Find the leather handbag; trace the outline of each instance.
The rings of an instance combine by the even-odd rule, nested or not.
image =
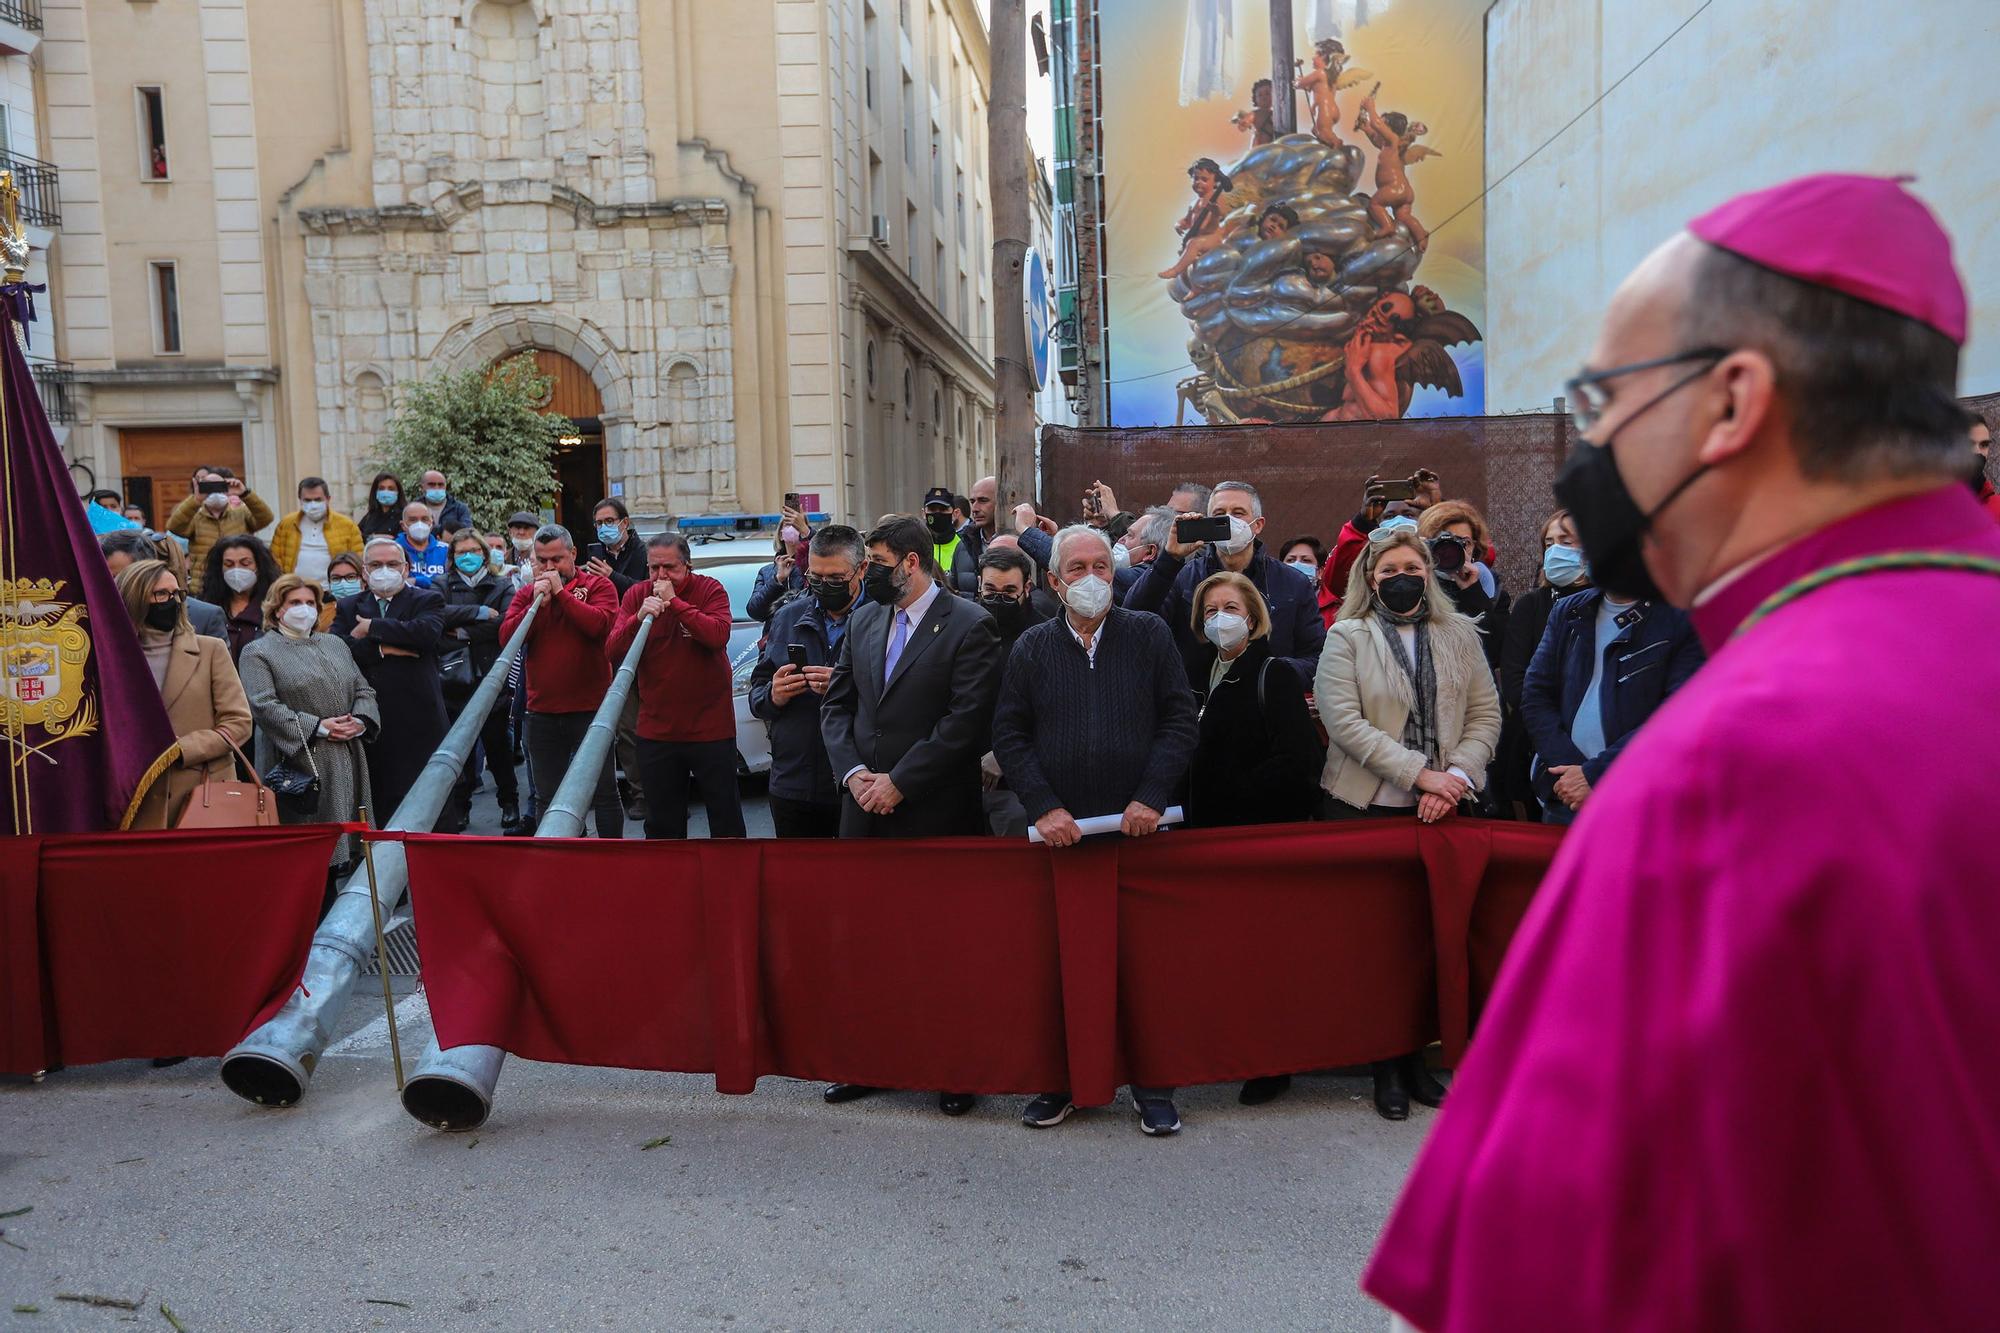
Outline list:
[[[446,648],[439,656],[439,669],[442,686],[446,692],[456,695],[473,693],[478,683],[474,670],[470,644]]]
[[[254,768],[233,741],[228,743],[239,769],[250,774],[249,782],[242,781],[233,771],[228,778],[206,780],[195,789],[175,826],[179,829],[216,829],[278,825],[280,817],[276,796],[257,776]]]
[[[281,760],[263,775],[263,781],[276,796],[281,814],[290,822],[309,822],[317,812],[321,783],[309,741],[305,737],[295,715],[294,726],[306,764],[306,770],[295,769],[288,760]]]

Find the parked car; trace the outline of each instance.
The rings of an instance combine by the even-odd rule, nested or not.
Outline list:
[[[751,775],[767,773],[771,760],[766,723],[750,714],[748,700],[749,681],[762,647],[763,625],[748,616],[746,606],[760,568],[771,560],[768,551],[761,551],[749,543],[740,544],[694,545],[691,564],[695,571],[721,581],[731,602],[732,624],[728,647],[731,664],[739,775]]]

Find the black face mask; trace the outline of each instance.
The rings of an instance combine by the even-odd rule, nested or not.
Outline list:
[[[1002,634],[1011,634],[1019,628],[1028,610],[1026,603],[1006,594],[982,595],[978,600],[980,605],[993,616]]]
[[[898,567],[876,564],[871,562],[864,577],[863,594],[870,600],[882,605],[889,606],[900,602],[907,587],[907,582],[899,577]]]
[[[808,591],[822,610],[837,614],[848,610],[856,600],[854,592],[847,580],[808,577],[806,585]]]
[[[1393,575],[1383,581],[1376,589],[1376,596],[1387,609],[1399,615],[1411,615],[1423,601],[1427,591],[1427,580],[1422,576],[1414,574]]]
[[[935,540],[940,543],[947,542],[955,535],[956,529],[953,523],[951,513],[927,513],[925,520],[928,529]]]
[[[181,602],[176,598],[168,601],[149,604],[145,616],[145,622],[152,629],[163,632],[173,631],[177,626],[181,612]]]

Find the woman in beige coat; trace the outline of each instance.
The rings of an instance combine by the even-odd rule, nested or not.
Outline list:
[[[1391,520],[1376,528],[1350,575],[1339,617],[1327,636],[1314,683],[1317,703],[1331,742],[1322,778],[1328,818],[1415,816],[1427,823],[1450,817],[1482,785],[1501,730],[1501,707],[1476,626],[1458,611],[1435,577],[1429,551],[1414,530]],[[1374,1102],[1379,1114],[1390,1120],[1406,1119],[1411,1098],[1429,1106],[1441,1105],[1445,1090],[1429,1073],[1419,1052],[1374,1064]]]
[[[163,561],[143,560],[132,563],[118,575],[116,583],[166,707],[181,753],[175,764],[147,793],[131,826],[138,829],[173,828],[191,796],[204,781],[229,779],[236,758],[229,745],[247,746],[252,732],[252,714],[225,642],[196,634],[185,613],[186,595],[177,577]]]

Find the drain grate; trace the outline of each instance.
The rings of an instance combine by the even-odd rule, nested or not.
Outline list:
[[[417,977],[420,972],[420,959],[412,922],[405,920],[387,932],[385,938],[391,977]],[[364,975],[376,975],[379,971],[376,958],[371,947],[364,969]]]

